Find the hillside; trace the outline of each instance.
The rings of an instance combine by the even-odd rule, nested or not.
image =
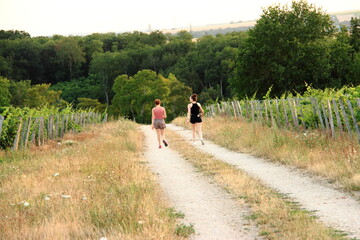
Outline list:
[[[210,24],[205,26],[198,26],[194,27],[190,25],[185,27],[168,29],[162,29],[161,31],[165,33],[175,34],[180,31],[186,31],[191,32],[195,39],[196,38],[206,35],[210,35],[223,34],[234,31],[240,32],[241,31],[245,31],[252,27],[256,25],[256,20],[249,21],[243,21],[227,23],[214,24]],[[360,17],[360,8],[359,10],[343,11],[341,12],[329,13],[336,26],[345,25],[350,26],[350,21],[352,17]]]

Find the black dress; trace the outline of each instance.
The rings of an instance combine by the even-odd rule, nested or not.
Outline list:
[[[202,120],[200,116],[200,108],[198,104],[196,103],[192,103],[192,107],[190,108],[191,112],[190,119],[190,123],[192,123],[193,124],[202,122]]]

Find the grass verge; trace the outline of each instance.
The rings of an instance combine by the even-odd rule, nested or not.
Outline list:
[[[331,239],[345,239],[341,233],[326,227],[321,223],[317,222],[316,218],[309,212],[300,208],[298,204],[290,199],[285,195],[275,192],[269,188],[263,186],[261,182],[249,176],[242,171],[235,168],[229,164],[217,160],[210,155],[199,151],[187,142],[181,141],[181,137],[173,131],[167,131],[167,137],[171,142],[170,147],[181,153],[183,157],[192,163],[201,171],[210,176],[220,185],[235,196],[236,200],[243,204],[246,202],[254,212],[246,217],[257,222],[261,230],[260,234],[266,239],[320,239],[324,240]]]
[[[203,131],[205,137],[226,148],[233,150],[252,154],[259,157],[263,157],[286,165],[290,165],[305,169],[313,173],[329,179],[330,182],[336,182],[345,190],[355,193],[360,193],[360,145],[356,142],[344,137],[333,139],[323,135],[316,131],[308,131],[304,133],[284,130],[275,128],[271,128],[258,123],[251,122],[225,117],[216,117],[212,118],[206,118],[203,125]],[[175,124],[189,128],[185,123],[185,118],[178,118],[174,120]]]
[[[129,121],[122,120],[101,125],[93,126],[89,131],[75,135],[68,135],[60,143],[54,142],[42,147],[23,152],[1,152],[0,175],[0,239],[99,239],[103,237],[110,239],[183,239],[175,233],[178,231],[176,216],[171,209],[167,208],[167,204],[161,195],[161,191],[153,176],[144,164],[144,160],[141,156],[143,136],[137,129],[137,125]]]

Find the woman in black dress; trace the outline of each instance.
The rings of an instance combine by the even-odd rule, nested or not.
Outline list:
[[[204,114],[204,110],[202,109],[201,104],[197,102],[197,94],[193,94],[192,96],[191,94],[190,101],[192,103],[188,104],[187,122],[190,122],[192,125],[192,130],[193,142],[195,145],[195,138],[196,132],[197,132],[200,138],[201,144],[203,145],[205,144],[203,140],[202,133],[202,115]]]

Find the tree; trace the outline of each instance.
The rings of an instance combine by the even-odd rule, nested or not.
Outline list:
[[[6,74],[5,76],[10,79],[19,81],[26,79],[34,79],[34,81],[40,80],[42,76],[42,67],[40,59],[41,45],[29,38],[25,38],[23,39],[19,38],[14,40],[0,40],[0,54],[4,59],[8,63],[2,64]]]
[[[172,69],[173,72],[179,80],[185,83],[198,93],[205,89],[217,89],[220,96],[216,96],[214,100],[218,97],[223,98],[231,96],[231,92],[228,89],[228,79],[232,76],[237,56],[237,49],[246,36],[242,33],[231,33],[231,34],[212,36],[205,36],[197,40],[197,44],[183,57],[180,58]]]
[[[30,34],[24,31],[12,30],[7,31],[3,30],[0,30],[0,39],[7,39],[11,40],[18,39],[30,38]]]
[[[25,80],[17,82],[15,81],[11,81],[10,86],[10,92],[12,96],[11,103],[13,106],[20,107],[24,107],[25,105],[25,100],[27,97],[28,88],[29,90],[31,87],[31,81],[29,80]]]
[[[27,90],[26,98],[24,102],[25,106],[32,107],[37,107],[49,105],[54,104],[58,101],[60,100],[60,96],[61,92],[57,91],[49,90],[50,86],[50,84],[38,84],[33,86]]]
[[[78,98],[78,102],[77,107],[78,108],[86,110],[89,109],[101,112],[104,112],[106,108],[106,106],[105,104],[101,104],[97,99],[85,98]]]
[[[151,121],[151,109],[153,105],[153,101],[157,98],[160,98],[165,103],[170,90],[165,78],[161,74],[157,75],[156,72],[149,70],[143,70],[136,73],[133,77],[129,77],[125,74],[118,77],[114,80],[113,90],[115,94],[113,101],[113,107],[122,115],[143,123]]]
[[[63,38],[57,42],[56,47],[55,45],[56,52],[62,64],[66,64],[68,66],[69,74],[69,79],[72,80],[73,74],[74,66],[78,66],[82,63],[85,62],[85,55],[84,51],[80,46],[77,39],[74,37],[66,37],[68,38]]]
[[[187,106],[189,99],[189,98],[192,93],[192,89],[183,83],[178,80],[177,80],[176,76],[170,73],[167,79],[164,80],[165,82],[166,80],[170,90],[169,96],[168,94],[166,101],[164,105],[166,107],[168,119],[169,120],[175,119],[177,117],[182,114],[185,114],[187,110]]]
[[[4,57],[0,56],[0,76],[9,76],[11,72],[11,67],[8,61]]]
[[[125,74],[122,74],[115,79],[114,82],[112,89],[115,93],[114,97],[112,101],[111,109],[113,114],[117,115],[121,115],[125,117],[131,117],[131,113],[133,119],[135,116],[134,112],[130,103],[131,103],[133,95],[132,94],[131,83],[134,79],[129,79],[129,76]]]
[[[96,79],[98,79],[101,84],[103,91],[105,96],[106,102],[109,106],[110,102],[110,99],[112,96],[111,88],[113,84],[113,82],[116,76],[118,76],[121,72],[121,68],[122,67],[117,64],[117,58],[120,53],[116,53],[107,52],[103,53],[97,53],[95,54],[90,66],[90,73],[94,74]]]
[[[78,104],[78,98],[83,98],[98,99],[102,102],[106,102],[105,96],[102,89],[101,83],[91,74],[88,78],[82,77],[71,81],[61,82],[51,86],[50,90],[61,91],[61,98],[70,103]]]
[[[291,7],[276,5],[263,10],[263,14],[256,24],[254,28],[249,30],[249,37],[239,50],[239,59],[236,64],[234,77],[230,80],[232,89],[239,96],[252,95],[256,93],[261,96],[267,92],[270,86],[273,86],[273,94],[280,94],[286,91],[296,90],[301,93],[305,88],[304,81],[318,88],[327,86],[331,74],[330,53],[329,45],[327,39],[333,36],[334,32],[334,28],[329,16],[313,5],[301,0],[298,2],[293,1]]]
[[[10,104],[11,99],[11,95],[9,89],[10,85],[10,81],[9,80],[5,78],[0,76],[0,107],[9,106]]]
[[[354,57],[352,62],[350,66],[349,67],[349,72],[347,76],[349,82],[351,82],[354,86],[360,85],[360,52],[358,52],[354,54]]]
[[[330,55],[331,70],[331,74],[332,86],[335,87],[341,88],[342,86],[352,84],[352,80],[349,76],[349,71],[353,61],[352,58],[353,49],[349,42],[350,40],[349,34],[348,30],[346,26],[342,26],[340,30],[336,35],[336,39],[330,39],[329,42],[331,57]]]
[[[360,17],[356,18],[353,18],[352,16],[350,23],[350,35],[351,33],[350,39],[350,43],[355,51],[355,52],[359,52],[360,50]]]

